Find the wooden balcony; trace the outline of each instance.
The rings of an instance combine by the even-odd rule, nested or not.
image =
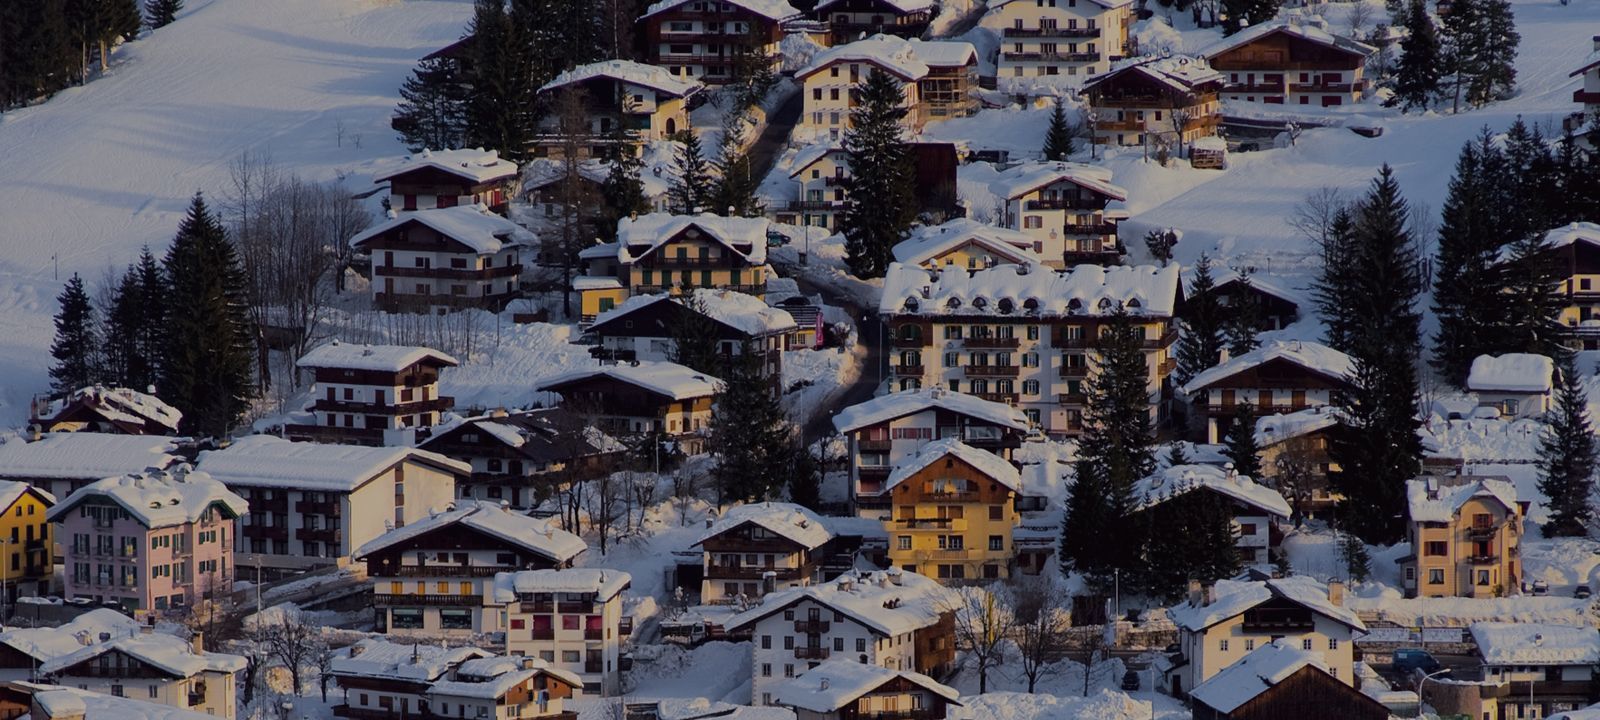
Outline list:
[[[1071,53],[1049,52],[1003,52],[1000,57],[1009,62],[1095,62],[1101,59],[1101,55],[1097,53]]]
[[[1495,554],[1483,554],[1481,555],[1474,555],[1467,558],[1469,564],[1474,565],[1494,565],[1499,563],[1499,557]]]
[[[770,568],[759,566],[735,566],[713,565],[706,568],[704,572],[705,578],[722,579],[763,579],[770,571],[778,581],[800,580],[806,576],[803,568],[784,568],[778,567]]]
[[[922,376],[925,372],[925,366],[921,365],[892,365],[892,372],[898,375],[911,376]]]
[[[338,543],[341,538],[340,529],[319,528],[317,529],[303,527],[296,530],[295,535],[296,539],[303,541],[321,542],[328,543]]]
[[[1575,91],[1572,96],[1572,102],[1588,104],[1600,104],[1600,92],[1591,92],[1580,89]]]
[[[364,428],[293,424],[288,424],[284,426],[284,435],[292,440],[304,440],[336,444],[353,444],[374,446],[381,445],[384,437],[384,430],[380,428]],[[253,500],[251,506],[252,512],[286,512],[286,504],[275,510],[264,506],[259,511]]]
[[[372,414],[392,416],[424,412],[449,410],[453,407],[454,397],[438,397],[430,400],[407,401],[392,403],[377,403],[321,398],[314,401],[310,410],[359,414]]]
[[[827,660],[830,654],[830,650],[825,647],[802,647],[795,648],[794,652],[796,659],[813,660]]]
[[[1060,393],[1058,396],[1058,404],[1065,405],[1085,405],[1087,402],[1087,396],[1083,393]]]
[[[831,625],[831,621],[815,620],[797,620],[794,624],[794,632],[801,634],[819,634],[829,632]]]
[[[516,276],[520,274],[521,269],[520,265],[501,266],[490,268],[476,269],[433,267],[420,268],[416,267],[390,266],[379,265],[373,268],[374,277],[401,277],[448,280],[468,280],[485,281]]]
[[[1089,373],[1089,367],[1086,365],[1078,366],[1064,366],[1059,369],[1058,377],[1067,378],[1086,378]]]
[[[1080,198],[1044,198],[1025,201],[1023,209],[1033,211],[1056,210],[1103,210],[1106,201],[1102,198],[1084,199]]]
[[[919,531],[924,530],[947,531],[964,531],[967,527],[966,520],[962,518],[908,518],[891,520],[888,527],[892,531]]]
[[[1014,337],[967,337],[963,342],[965,347],[970,348],[997,349],[1014,349],[1020,347],[1020,338]]]
[[[335,516],[340,514],[340,506],[338,502],[333,501],[315,502],[302,500],[295,503],[295,512],[303,514],[310,514]]]
[[[1290,83],[1291,92],[1304,93],[1351,93],[1364,90],[1366,83]]]
[[[892,440],[886,439],[861,439],[857,441],[858,450],[862,452],[888,452],[892,447]]]
[[[288,528],[284,526],[242,525],[241,532],[246,538],[276,540],[288,540]]]
[[[429,565],[425,566],[413,565],[403,565],[393,572],[382,576],[387,577],[421,577],[444,578],[465,578],[492,577],[501,572],[514,572],[517,568],[511,567]],[[377,575],[375,571],[371,574]]]
[[[1266,83],[1262,84],[1254,83],[1233,83],[1224,85],[1222,91],[1226,93],[1252,93],[1271,94],[1275,93],[1280,94],[1284,92],[1285,85],[1281,83]]]
[[[976,393],[975,396],[985,400],[1014,405],[1020,400],[1019,393]]]
[[[984,365],[967,365],[962,368],[968,377],[1018,377],[1020,373],[1020,366]]]
[[[787,202],[785,208],[791,211],[828,211],[843,212],[845,205],[844,201],[826,200],[796,200]]]
[[[639,268],[664,269],[742,269],[750,265],[742,259],[726,255],[711,257],[658,257],[653,254],[636,263]]]
[[[1002,32],[1003,37],[1010,38],[1096,38],[1101,36],[1101,28],[1004,28]]]
[[[434,606],[447,606],[456,607],[469,606],[473,607],[482,605],[482,598],[476,595],[440,594],[408,594],[378,593],[373,594],[373,605],[387,607]]]

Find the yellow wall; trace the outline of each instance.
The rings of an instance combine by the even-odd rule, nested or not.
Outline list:
[[[624,288],[612,288],[597,290],[586,290],[581,292],[581,313],[585,318],[590,318],[610,308],[621,304],[628,294]],[[610,300],[609,306],[603,307],[605,300]]]
[[[1010,258],[1004,257],[991,252],[985,248],[971,243],[965,243],[949,251],[929,259],[920,264],[925,268],[934,269],[947,266],[953,266],[957,268],[981,269],[987,267],[991,261],[994,265],[1006,265],[1015,264]]]
[[[49,505],[42,501],[36,493],[29,492],[24,494],[6,510],[0,524],[0,537],[5,539],[3,554],[0,554],[0,576],[9,582],[25,579],[49,578],[53,573],[53,551],[51,526],[45,518]],[[26,573],[30,559],[43,570],[30,576]],[[29,545],[29,532],[31,527],[35,544]],[[13,570],[13,556],[16,560],[17,570]]]
[[[763,287],[765,283],[765,268],[752,267],[742,261],[736,262],[736,267],[699,267],[690,265],[674,266],[672,261],[682,252],[684,257],[690,259],[704,257],[724,257],[734,252],[714,241],[682,238],[665,243],[654,251],[655,267],[645,268],[635,263],[627,268],[627,286],[633,294],[656,292],[662,287],[669,287],[675,282],[682,288],[726,288],[732,286],[750,286]]]
[[[947,469],[942,461],[936,461],[927,468],[897,485],[890,491],[893,515],[885,524],[889,539],[889,557],[892,565],[932,578],[940,578],[940,565],[961,565],[964,569],[962,580],[983,579],[985,565],[997,565],[999,578],[1008,577],[1015,549],[1012,533],[1019,521],[1014,502],[1014,492],[959,461]],[[977,485],[976,492],[942,496],[925,493],[930,484],[943,479],[966,479]],[[962,550],[942,549],[938,540],[942,537],[961,536]],[[999,550],[989,550],[990,536],[998,536],[1003,540]],[[999,508],[997,517],[991,517],[992,508]]]
[[[1510,595],[1525,572],[1521,566],[1520,543],[1522,518],[1518,512],[1507,513],[1500,503],[1474,497],[1463,504],[1448,527],[1429,527],[1413,523],[1417,597],[1445,597],[1454,596],[1484,598]],[[1490,514],[1497,531],[1487,545],[1494,562],[1485,564],[1470,562],[1476,551],[1476,542],[1468,534],[1476,514]],[[1446,554],[1442,556],[1427,554],[1427,542],[1446,542]],[[1442,570],[1444,583],[1429,583],[1431,570]],[[1489,577],[1487,584],[1478,584],[1477,579],[1478,571],[1488,571]]]

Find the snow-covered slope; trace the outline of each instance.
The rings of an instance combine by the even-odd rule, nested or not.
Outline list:
[[[58,259],[62,278],[79,271],[93,284],[109,266],[124,266],[144,244],[164,249],[194,191],[219,195],[228,179],[228,164],[245,150],[268,153],[277,164],[309,178],[327,179],[345,172],[364,176],[360,164],[404,151],[387,125],[401,83],[420,57],[458,38],[472,13],[469,0],[193,0],[178,22],[120,50],[111,74],[39,106],[0,115],[0,373],[0,425],[23,420],[29,394],[44,390],[51,317],[60,287],[54,268]]]

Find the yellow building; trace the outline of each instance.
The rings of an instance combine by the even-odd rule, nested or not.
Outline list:
[[[951,267],[974,270],[1003,265],[1044,266],[1044,259],[1038,254],[1042,242],[1025,233],[984,224],[968,218],[957,218],[938,225],[918,227],[909,238],[894,246],[892,251],[896,262],[916,265],[930,270]]]
[[[656,213],[620,220],[617,242],[590,247],[579,253],[587,274],[574,279],[573,288],[581,293],[581,313],[585,322],[633,295],[667,293],[677,295],[698,288],[725,289],[763,298],[771,269],[767,265],[767,234],[770,222],[763,218],[729,218],[710,214],[680,215]]]
[[[0,528],[0,579],[4,580],[6,601],[10,602],[21,596],[49,594],[54,568],[54,554],[51,526],[46,519],[47,510],[57,502],[50,494],[26,483],[14,481],[0,481],[0,507],[4,508]]]
[[[1420,478],[1408,482],[1408,537],[1414,554],[1401,560],[1404,586],[1408,597],[1500,597],[1513,593],[1520,584],[1520,542],[1525,511],[1510,480],[1503,477],[1458,476]]]
[[[584,117],[588,122],[587,131],[579,143],[579,154],[588,157],[607,157],[613,152],[618,128],[631,132],[638,142],[664,141],[690,128],[687,99],[702,89],[700,82],[676,77],[663,68],[624,60],[608,60],[576,67],[562,73],[539,89],[539,100],[549,108],[535,137],[535,154],[541,157],[560,157],[571,137],[561,126],[563,120],[559,111],[563,93],[574,92],[583,105]]]
[[[1564,298],[1559,320],[1567,332],[1567,344],[1574,349],[1592,350],[1600,349],[1600,224],[1593,222],[1576,222],[1552,229],[1546,233],[1544,244],[1549,249],[1561,280],[1559,291]]]
[[[906,571],[953,582],[1009,577],[1016,550],[1012,531],[1020,524],[1014,501],[1021,482],[1019,472],[1011,463],[991,453],[971,447],[954,437],[931,442],[896,464],[886,484],[893,512],[886,522],[891,564]]]

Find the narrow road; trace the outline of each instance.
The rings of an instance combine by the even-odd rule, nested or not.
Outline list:
[[[797,90],[775,111],[767,119],[767,123],[761,134],[749,149],[751,171],[757,179],[758,184],[766,178],[787,143],[793,129],[799,120],[803,107],[803,93]]]
[[[866,356],[857,380],[835,396],[833,407],[819,409],[803,427],[804,439],[808,445],[833,433],[832,417],[838,410],[867,400],[873,397],[889,371],[883,324],[876,315],[876,309],[864,309],[858,306],[852,298],[835,292],[828,288],[810,283],[802,277],[794,276],[801,293],[809,295],[821,295],[825,303],[843,308],[854,320],[858,330],[856,342],[866,344]]]

